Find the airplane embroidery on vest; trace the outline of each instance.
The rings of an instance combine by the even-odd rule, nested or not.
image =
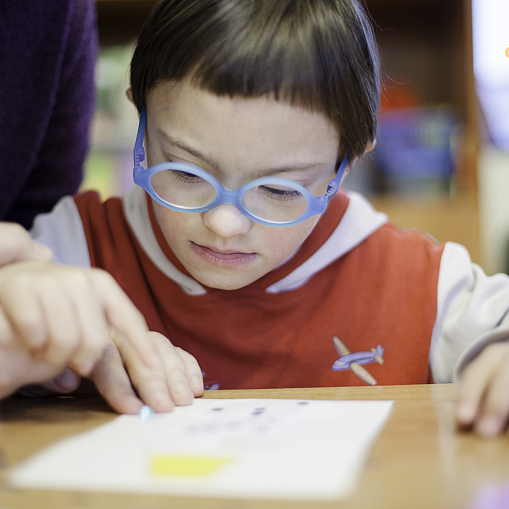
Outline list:
[[[219,383],[214,381],[209,383],[205,382],[205,378],[206,374],[207,373],[202,370],[201,369],[202,377],[204,380],[204,390],[218,390],[221,388],[220,387]]]
[[[333,339],[333,343],[336,350],[340,356],[332,365],[332,370],[337,371],[343,371],[350,370],[366,383],[370,385],[377,385],[377,380],[361,365],[375,362],[381,365],[384,363],[383,355],[384,353],[384,348],[380,345],[368,351],[351,353],[342,341],[338,337],[334,336]]]

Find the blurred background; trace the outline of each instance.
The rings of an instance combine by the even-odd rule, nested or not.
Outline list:
[[[374,22],[385,76],[385,84],[376,149],[360,161],[345,181],[345,187],[364,193],[377,209],[386,212],[391,220],[402,227],[423,229],[441,242],[455,241],[467,246],[473,259],[490,274],[509,271],[509,0],[366,0],[365,4]],[[96,70],[97,108],[92,130],[92,148],[87,159],[82,190],[97,189],[104,199],[132,189],[132,151],[137,129],[137,113],[125,96],[129,75],[128,68],[137,34],[156,0],[96,0],[101,50]]]

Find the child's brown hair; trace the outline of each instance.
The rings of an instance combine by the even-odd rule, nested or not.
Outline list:
[[[195,86],[217,95],[256,97],[272,93],[277,99],[324,114],[338,130],[341,141],[339,159],[348,155],[351,160],[361,155],[375,139],[380,92],[380,73],[377,47],[367,15],[356,0],[162,0],[152,11],[141,32],[131,65],[131,85],[135,104],[139,110],[150,92],[158,83],[190,77]]]

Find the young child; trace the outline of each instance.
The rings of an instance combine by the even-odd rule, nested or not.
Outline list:
[[[502,275],[488,278],[459,244],[436,245],[427,235],[399,231],[359,195],[336,190],[345,170],[374,145],[380,92],[379,65],[374,38],[365,13],[355,0],[164,0],[154,8],[141,33],[131,66],[131,89],[127,92],[140,114],[140,127],[134,150],[136,190],[102,204],[94,192],[62,200],[50,215],[39,216],[32,235],[52,248],[57,262],[102,268],[111,273],[146,318],[148,326],[197,358],[207,387],[223,389],[429,383],[462,379],[457,416],[460,425],[474,425],[482,435],[495,435],[505,428],[509,411],[509,350],[508,339],[509,278]]]

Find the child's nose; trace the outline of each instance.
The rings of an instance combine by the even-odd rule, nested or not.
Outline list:
[[[238,208],[233,205],[226,204],[222,204],[202,213],[203,225],[220,237],[225,238],[230,238],[239,235],[245,234],[251,229],[252,221],[241,212]]]

